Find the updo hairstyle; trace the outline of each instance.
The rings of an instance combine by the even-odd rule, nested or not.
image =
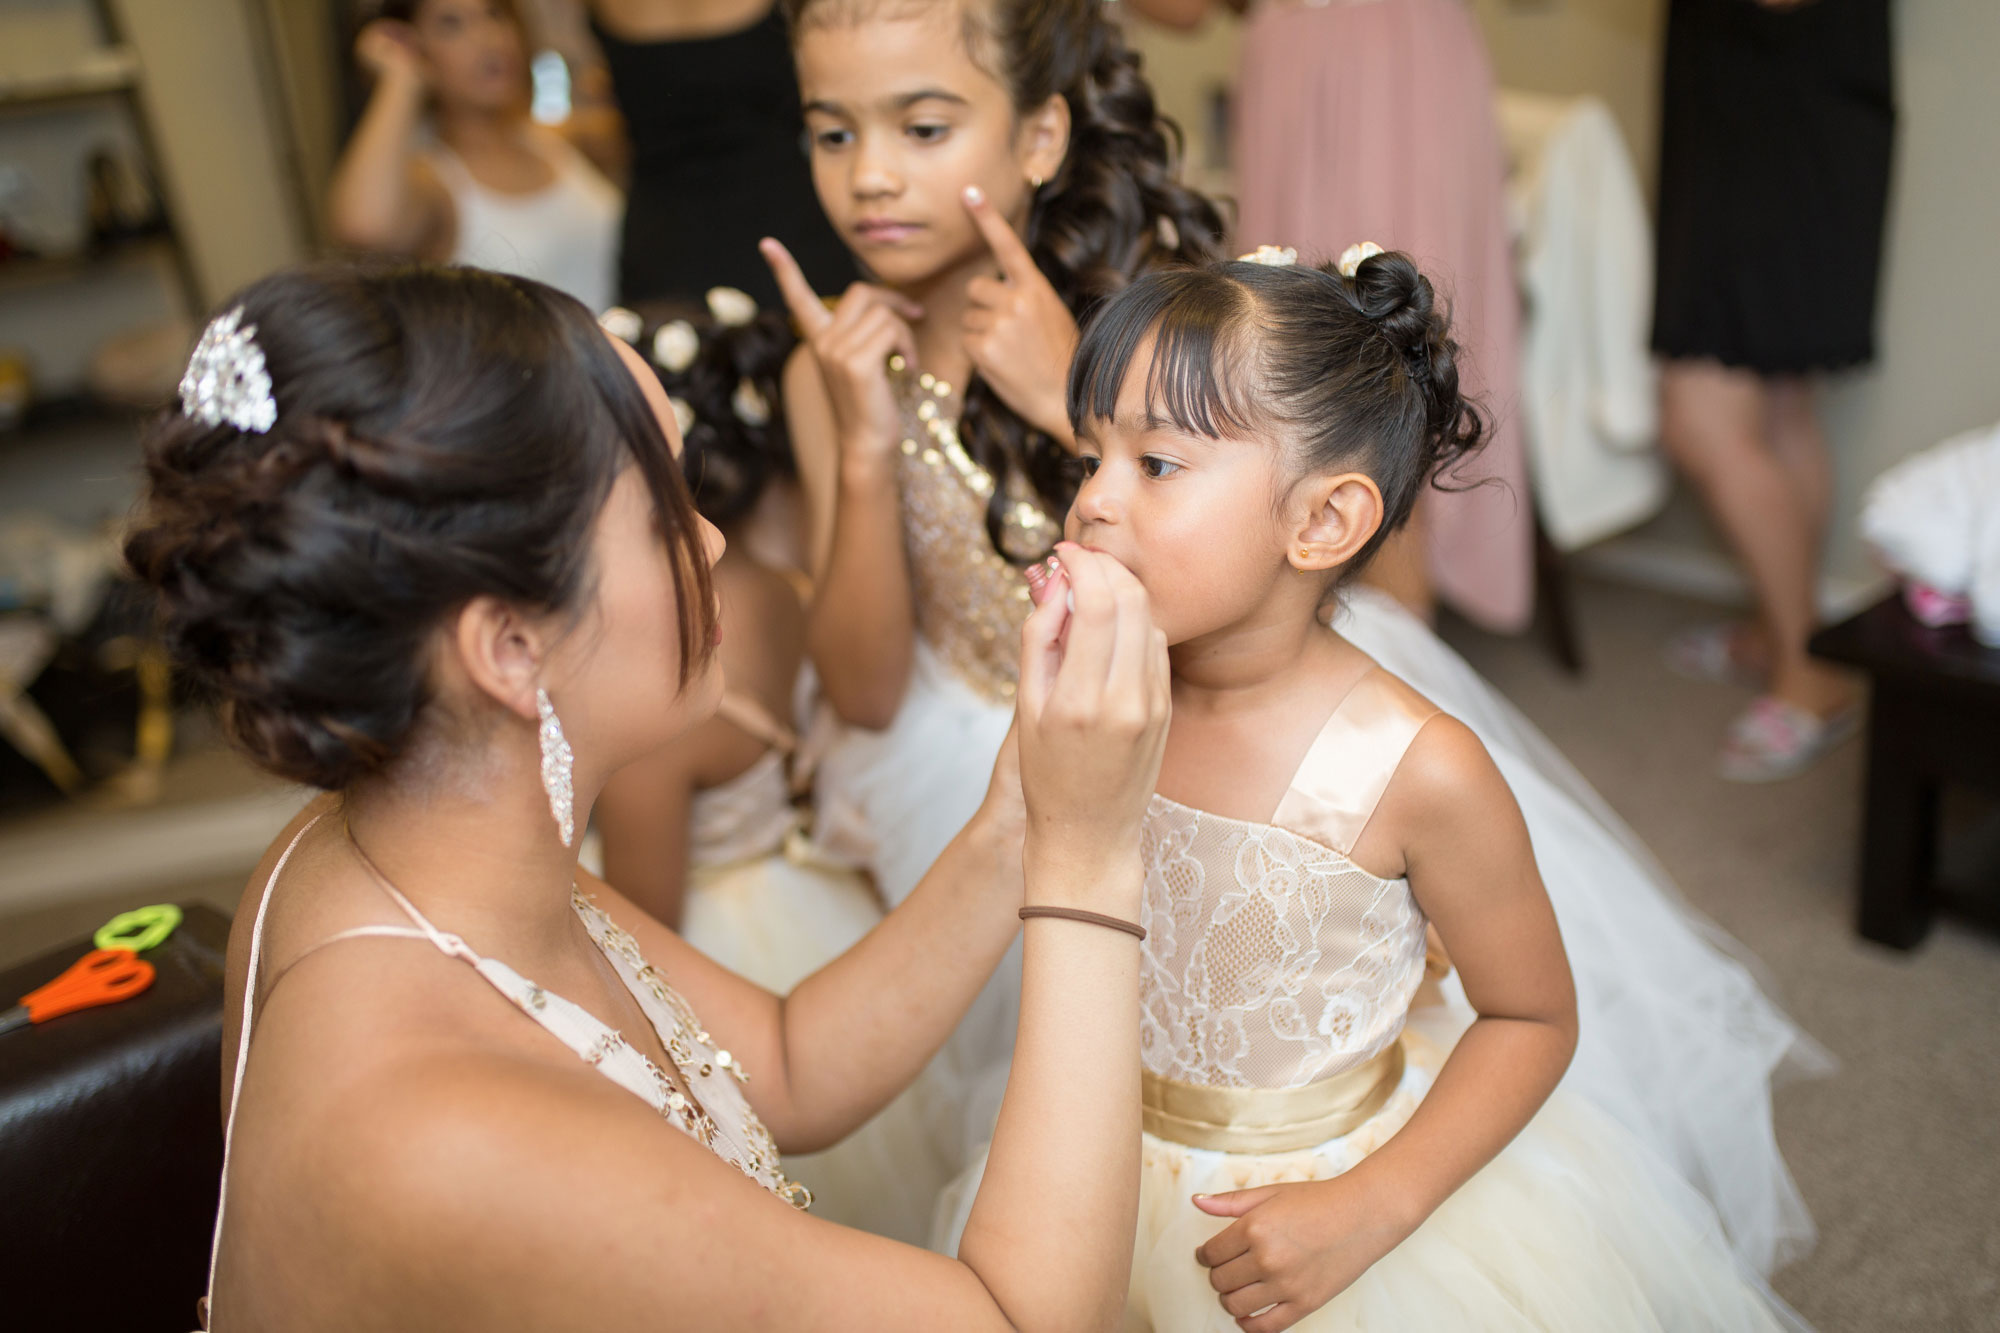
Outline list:
[[[1148,274],[1107,303],[1082,336],[1067,388],[1069,413],[1077,431],[1112,417],[1127,370],[1150,335],[1154,339],[1145,392],[1148,411],[1189,434],[1207,438],[1271,436],[1289,447],[1296,476],[1358,471],[1375,480],[1385,503],[1383,524],[1343,570],[1343,578],[1358,572],[1391,534],[1406,523],[1425,484],[1454,489],[1449,470],[1479,447],[1486,430],[1478,407],[1459,392],[1459,346],[1432,285],[1406,254],[1387,251],[1362,260],[1350,279],[1333,266],[1236,261]]]
[[[494,597],[537,613],[581,618],[594,588],[592,529],[619,474],[636,465],[650,493],[677,582],[681,685],[710,652],[712,601],[701,532],[669,443],[631,373],[581,303],[535,281],[466,268],[339,265],[282,272],[251,285],[228,303],[254,331],[272,382],[278,417],[268,434],[203,423],[174,406],[148,427],[143,444],[147,489],[124,551],[132,572],[157,593],[164,639],[185,674],[216,699],[226,731],[261,767],[290,780],[337,790],[392,763],[406,750],[431,698],[430,657],[436,631],[473,598]]]

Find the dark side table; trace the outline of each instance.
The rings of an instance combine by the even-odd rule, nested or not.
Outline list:
[[[2000,649],[1982,647],[1962,625],[1933,630],[1916,621],[1895,594],[1853,617],[1816,634],[1809,645],[1814,655],[1864,671],[1872,680],[1860,865],[1859,933],[1871,940],[1905,950],[1922,941],[1947,894],[1938,881],[1940,789],[1947,783],[1964,783],[2000,793]]]

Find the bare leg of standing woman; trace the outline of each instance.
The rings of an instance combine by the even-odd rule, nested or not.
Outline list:
[[[1669,452],[1698,492],[1750,577],[1770,663],[1768,692],[1734,728],[1724,764],[1737,777],[1783,777],[1809,763],[1834,736],[1821,733],[1830,718],[1843,723],[1854,693],[1844,677],[1809,658],[1805,644],[1818,619],[1816,597],[1820,549],[1830,497],[1830,474],[1807,388],[1799,381],[1772,381],[1713,362],[1672,361],[1662,371],[1662,438]]]

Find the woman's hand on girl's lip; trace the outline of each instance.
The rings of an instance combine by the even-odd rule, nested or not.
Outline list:
[[[1056,900],[1129,918],[1137,911],[1137,877],[1121,873],[1135,865],[1139,826],[1156,783],[1171,708],[1165,637],[1153,623],[1145,590],[1118,561],[1065,542],[1058,547],[1062,572],[1043,581],[1042,597],[1026,628],[1017,709],[1030,900]]]

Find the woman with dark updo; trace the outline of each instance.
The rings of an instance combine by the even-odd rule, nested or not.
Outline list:
[[[1069,554],[1074,599],[1052,598],[1024,631],[1018,738],[997,765],[989,799],[906,903],[864,940],[780,999],[716,965],[577,865],[573,842],[608,774],[702,723],[722,695],[710,571],[722,543],[692,508],[675,462],[680,435],[656,380],[574,300],[532,281],[465,269],[285,272],[248,287],[206,331],[172,410],[146,439],[148,491],[127,548],[132,569],[159,595],[166,637],[188,673],[216,698],[228,733],[270,772],[324,789],[274,842],[246,892],[229,964],[226,1161],[211,1294],[218,1329],[1109,1328],[1119,1317],[1136,1199],[1138,826],[1158,768],[1167,705],[1165,652],[1136,582],[1109,558]],[[817,1221],[779,1155],[832,1143],[875,1112],[929,1060],[1015,934],[1030,917],[1017,1058],[986,1189],[956,1260]]]

